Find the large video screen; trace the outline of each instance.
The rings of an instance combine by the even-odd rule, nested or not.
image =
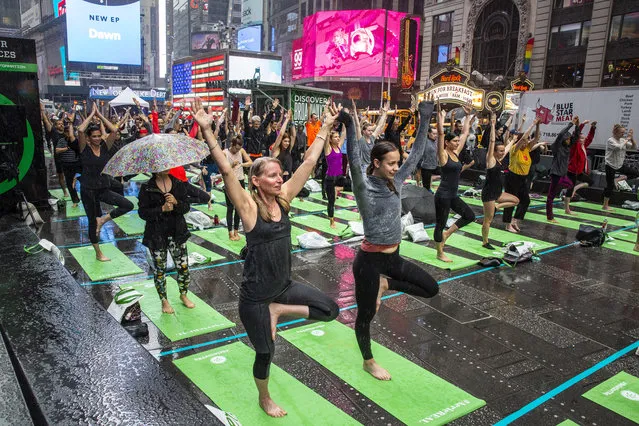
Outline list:
[[[220,34],[217,32],[198,32],[191,34],[191,48],[192,52],[204,52],[218,50],[221,48],[221,43]]]
[[[229,80],[238,80],[253,79],[255,74],[256,68],[260,67],[260,81],[265,82],[282,84],[282,59],[259,58],[229,55]]]
[[[397,78],[401,19],[407,14],[378,9],[376,10],[352,10],[319,12],[304,19],[304,37],[295,41],[293,45],[293,80],[313,77],[316,81],[329,80],[351,81],[365,79]]]
[[[68,58],[69,62],[126,65],[141,66],[140,5],[140,0],[66,0]]]
[[[237,34],[238,38],[237,46],[238,50],[257,51],[261,51],[262,43],[262,25],[256,25],[240,29]]]

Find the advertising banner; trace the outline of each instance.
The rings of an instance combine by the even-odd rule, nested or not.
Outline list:
[[[293,117],[294,124],[301,124],[305,123],[308,117],[307,108],[308,103],[310,103],[311,109],[311,113],[315,113],[320,117],[323,112],[326,102],[331,96],[317,93],[294,90],[291,93],[291,106],[294,112]]]
[[[249,80],[254,78],[257,68],[259,68],[259,81],[264,82],[281,84],[282,80],[282,63],[281,59],[272,59],[229,55],[229,73],[228,80]]]
[[[141,65],[140,6],[140,0],[66,0],[68,58],[69,62],[81,62],[126,65]]]
[[[249,27],[243,28],[238,31],[238,37],[237,48],[238,50],[257,51],[262,51],[262,25],[255,25]]]
[[[203,52],[219,50],[221,47],[221,43],[220,34],[217,32],[199,32],[191,34],[191,51],[199,53],[199,52]]]
[[[581,89],[565,90],[546,90],[525,92],[520,99],[519,115],[526,114],[527,120],[525,127],[529,125],[536,116],[542,120],[541,135],[541,141],[553,141],[561,130],[577,115],[582,120],[597,120],[597,130],[591,148],[605,149],[606,141],[611,135],[614,124],[620,124],[628,129],[639,131],[639,87],[624,87],[619,89],[613,88]]]
[[[91,87],[89,93],[89,97],[93,99],[112,99],[120,95],[123,89],[122,87],[111,87],[101,88]],[[160,90],[152,89],[147,90],[139,89],[132,89],[133,93],[144,100],[151,100],[164,101],[166,97],[166,91]]]
[[[241,21],[242,25],[249,25],[262,23],[263,16],[263,0],[242,0],[242,16]]]
[[[476,110],[481,110],[484,106],[484,90],[471,87],[460,84],[452,83],[444,83],[433,86],[426,90],[419,93],[418,98],[420,101],[427,98],[431,94],[433,95],[435,100],[439,100],[443,103],[453,103],[461,105],[465,105],[471,103]]]
[[[383,78],[397,78],[401,20],[405,17],[405,13],[394,12],[381,9],[373,10],[348,10],[319,12],[304,19],[304,37],[293,44],[293,80],[304,78],[310,74],[317,81],[360,81],[364,79],[370,81],[379,81]]]
[[[206,58],[199,59],[191,62],[182,62],[173,65],[172,70],[173,79],[172,84],[173,102],[176,104],[183,101],[188,104],[193,100],[194,96],[200,97],[204,105],[210,107],[215,111],[219,111],[223,109],[223,90],[211,88],[207,87],[207,83],[214,81],[221,81],[225,79],[225,55],[217,55]]]
[[[3,76],[0,80],[0,141],[4,149],[0,150],[0,206],[7,207],[6,198],[8,193],[20,182],[20,187],[24,192],[28,200],[34,202],[47,199],[47,174],[44,157],[44,148],[39,104],[40,100],[38,88],[36,48],[34,40],[0,37],[0,72]]]

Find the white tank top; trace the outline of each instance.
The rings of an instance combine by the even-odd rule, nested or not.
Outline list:
[[[241,151],[239,151],[235,154],[233,154],[226,148],[223,152],[225,153],[226,157],[229,162],[229,164],[233,165],[233,163],[237,161],[240,165],[233,168],[233,170],[238,180],[243,181],[244,179],[244,171],[241,165],[243,161]]]

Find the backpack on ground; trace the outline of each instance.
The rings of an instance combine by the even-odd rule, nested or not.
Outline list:
[[[586,247],[598,247],[603,245],[606,240],[607,236],[606,232],[602,227],[583,224],[579,224],[579,229],[577,233],[576,238],[580,243],[581,246]]]

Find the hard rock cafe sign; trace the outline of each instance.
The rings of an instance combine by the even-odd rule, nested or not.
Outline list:
[[[432,86],[425,90],[418,93],[418,100],[422,100],[428,98],[431,94],[435,100],[439,100],[443,103],[450,103],[462,105],[472,104],[475,109],[480,110],[484,108],[484,104],[485,90],[469,86],[467,83],[470,79],[470,75],[462,70],[454,67],[451,63],[448,67],[435,74],[430,78]]]

